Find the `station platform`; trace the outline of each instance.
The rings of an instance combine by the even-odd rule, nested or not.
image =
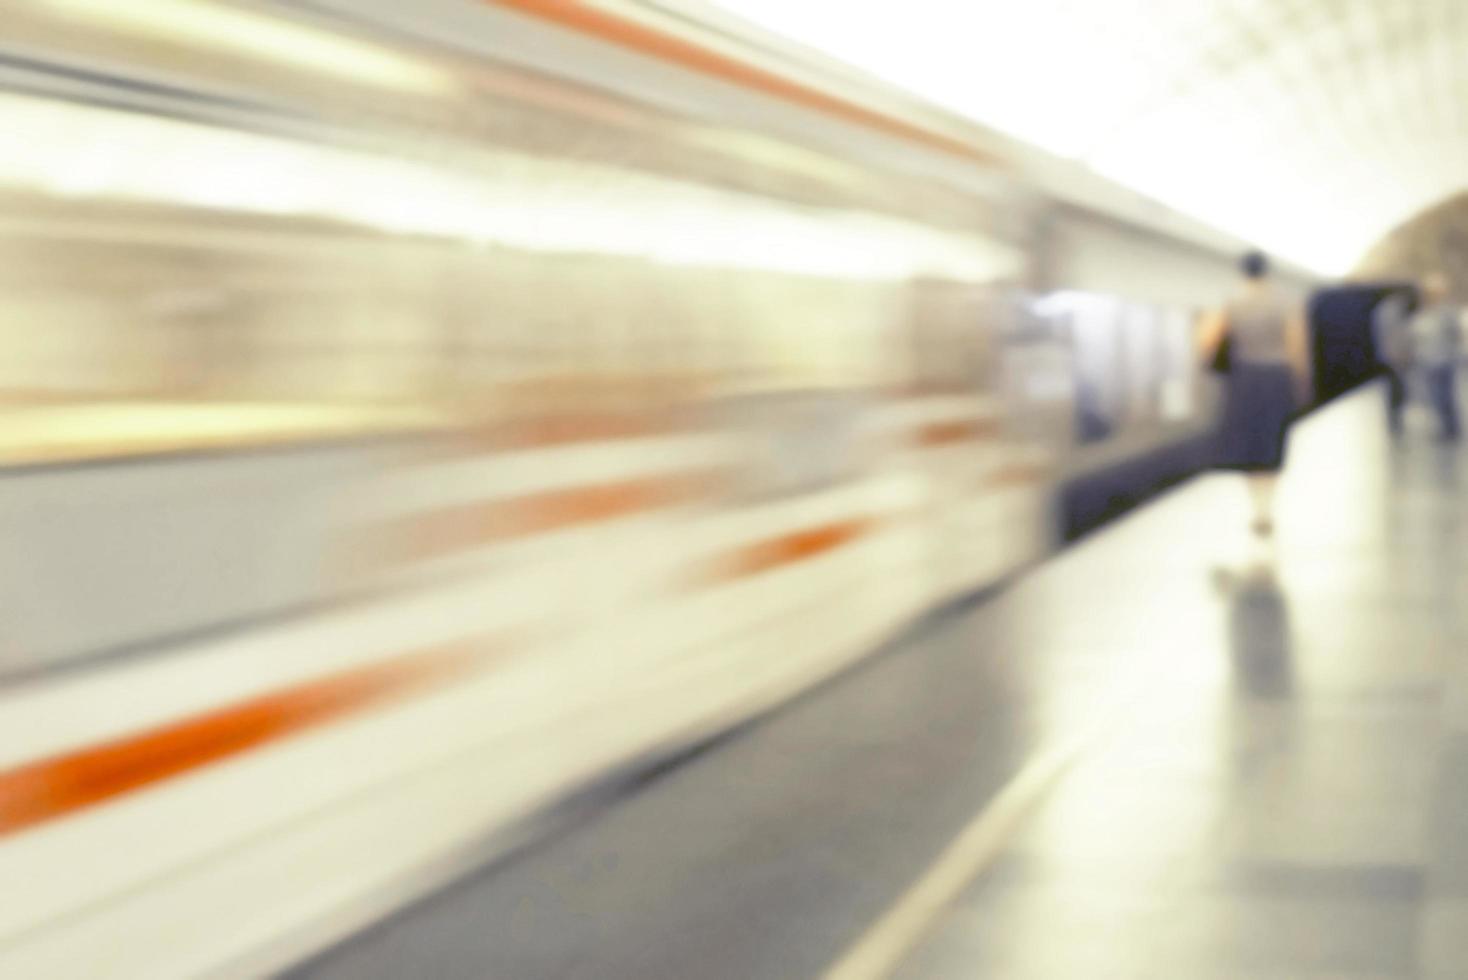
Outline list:
[[[1379,390],[1367,389],[1323,409],[1295,429],[1275,540],[1261,545],[1249,538],[1246,491],[1230,474],[1199,476],[992,594],[934,614],[880,654],[785,708],[614,795],[594,800],[552,834],[299,967],[297,978],[739,978],[1130,978],[1284,980],[1468,976],[1468,606],[1458,601],[1468,583],[1468,456],[1415,431],[1395,447],[1385,436]]]

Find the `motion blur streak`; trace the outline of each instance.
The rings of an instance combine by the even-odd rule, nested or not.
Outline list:
[[[757,574],[827,553],[859,537],[874,528],[874,522],[867,520],[849,520],[756,543],[741,549],[733,555],[714,564],[715,572],[709,577],[714,581],[738,578]]]
[[[934,607],[1000,583],[1056,548],[1063,487],[1115,462],[1185,459],[1213,425],[1213,400],[1192,356],[1193,319],[1232,283],[1231,257],[1214,235],[1054,196],[990,142],[884,88],[751,46],[649,11],[543,0],[314,0],[309,4],[142,0],[0,0],[7,35],[0,61],[0,462],[0,600],[0,882],[26,882],[24,900],[0,902],[0,976],[171,979],[278,971],[481,861],[513,831],[533,832],[566,796],[729,730],[856,663]]]
[[[452,84],[446,75],[384,48],[344,37],[327,30],[283,22],[272,17],[201,0],[128,0],[125,4],[106,0],[39,0],[39,4],[89,21],[111,25],[195,47],[227,49],[373,85],[431,93],[445,92]]]
[[[62,195],[108,197],[263,213],[340,219],[392,232],[444,235],[534,251],[628,255],[673,264],[762,269],[855,278],[902,278],[924,270],[982,281],[1010,272],[1017,257],[937,231],[874,216],[851,214],[820,221],[750,196],[691,187],[635,174],[500,153],[478,161],[495,175],[477,175],[377,156],[117,112],[0,95],[0,121],[18,144],[0,163],[0,180],[22,189],[45,189]]]
[[[488,640],[448,648],[422,651],[293,688],[70,755],[44,759],[0,774],[0,837],[10,835],[197,769],[368,708],[452,682],[491,663],[501,652]]]
[[[384,532],[395,545],[390,551],[407,560],[424,560],[457,550],[520,537],[579,527],[704,497],[712,478],[702,475],[678,475],[670,477],[651,477],[574,489],[552,491],[503,502],[461,505],[417,516]]]
[[[906,139],[990,166],[997,164],[999,160],[968,143],[916,125],[759,68],[580,0],[483,0],[488,3],[527,13],[554,23],[672,63],[892,135]]]

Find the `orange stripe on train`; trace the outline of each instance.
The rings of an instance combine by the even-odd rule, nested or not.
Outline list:
[[[996,419],[982,419],[930,424],[921,428],[917,434],[917,441],[920,445],[929,446],[943,445],[967,441],[979,440],[996,436],[1000,431],[1000,425]]]
[[[823,555],[857,539],[876,528],[877,522],[870,518],[856,518],[779,536],[737,548],[709,564],[710,573],[703,577],[705,582],[723,582],[752,576]]]
[[[505,644],[481,640],[427,649],[299,685],[137,734],[0,772],[0,837],[6,837],[96,806],[363,711],[431,691],[477,671],[504,654]],[[710,565],[712,573],[701,577],[706,585],[746,578],[830,553],[874,530],[880,522],[864,516],[786,534],[733,549]],[[644,506],[648,497],[627,484],[588,509],[579,502],[566,513],[543,500],[529,511],[532,521],[563,523],[568,517],[593,518]]]
[[[466,643],[424,650],[296,686],[107,743],[33,762],[0,774],[0,838],[78,812],[358,712],[430,690],[471,673],[504,653],[499,644]]]
[[[713,473],[685,473],[672,476],[658,476],[544,492],[505,500],[478,502],[436,509],[390,522],[385,532],[390,558],[402,561],[425,561],[503,541],[594,524],[699,499],[709,495],[717,478]]]

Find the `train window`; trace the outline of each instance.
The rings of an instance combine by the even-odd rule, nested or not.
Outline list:
[[[999,352],[999,373],[1008,423],[1017,437],[1062,453],[1075,442],[1074,422],[1075,378],[1073,349],[1065,318],[1049,314],[1030,296],[1015,295],[1007,297],[996,318]]]
[[[1169,423],[1181,422],[1193,417],[1197,411],[1197,388],[1198,374],[1193,333],[1194,313],[1173,308],[1164,313],[1161,326],[1162,385],[1159,398],[1161,419]]]
[[[1091,293],[1065,292],[1048,295],[1032,304],[1037,316],[1054,324],[1070,337],[1074,391],[1075,439],[1082,444],[1101,442],[1128,433],[1138,433],[1186,422],[1197,415],[1196,369],[1190,316],[1184,311],[1131,302],[1122,298]]]

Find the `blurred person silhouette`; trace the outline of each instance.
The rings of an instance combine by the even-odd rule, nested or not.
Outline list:
[[[1273,533],[1274,503],[1278,474],[1284,463],[1287,433],[1296,411],[1308,399],[1310,384],[1308,329],[1303,310],[1284,296],[1271,280],[1269,259],[1260,252],[1249,252],[1239,263],[1244,281],[1237,295],[1205,319],[1200,340],[1212,368],[1225,378],[1224,410],[1214,466],[1245,473],[1253,505],[1252,530],[1261,537]]]
[[[1415,372],[1420,375],[1430,402],[1439,417],[1441,436],[1445,441],[1457,441],[1460,435],[1457,383],[1458,366],[1462,350],[1462,312],[1452,301],[1449,281],[1442,273],[1434,273],[1425,279],[1422,290],[1423,304],[1410,320],[1411,361]]]
[[[1403,413],[1407,401],[1408,383],[1411,367],[1411,326],[1413,298],[1411,289],[1395,289],[1379,302],[1373,312],[1373,338],[1378,360],[1383,369],[1387,383],[1388,427],[1393,436],[1401,435],[1403,427]]]

